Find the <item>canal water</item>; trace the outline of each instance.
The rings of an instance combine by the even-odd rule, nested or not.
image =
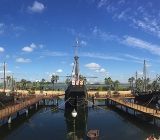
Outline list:
[[[98,107],[92,105],[89,101],[88,108],[77,108],[77,115],[75,119],[72,117],[71,113],[74,109],[65,109],[64,103],[64,99],[62,98],[57,101],[59,102],[51,101],[46,101],[46,106],[39,105],[39,106],[31,108],[28,115],[26,115],[25,110],[21,111],[19,116],[16,114],[12,116],[12,124],[4,123],[8,120],[0,121],[1,128],[0,126],[0,140],[71,140],[75,133],[75,140],[87,140],[86,134],[90,130],[99,130],[99,140],[143,140],[150,136],[149,135],[153,133],[157,138],[160,134],[160,123],[157,119],[155,124],[152,119],[150,122],[146,120],[144,121],[141,119],[132,115],[132,113],[129,114],[124,111],[121,111],[117,108],[109,106],[104,106],[106,101],[102,100],[95,102]],[[52,105],[53,104],[59,106],[59,109]],[[74,126],[74,120],[75,122],[75,127]]]

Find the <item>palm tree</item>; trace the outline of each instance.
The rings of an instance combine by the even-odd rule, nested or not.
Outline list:
[[[115,91],[117,91],[120,83],[117,79],[115,82],[113,82],[115,89]]]
[[[40,86],[40,90],[44,91],[42,90],[44,90],[44,86],[46,81],[47,80],[43,79],[39,82]]]
[[[136,78],[132,77],[128,79],[128,81],[130,84],[131,92],[133,92],[133,81],[135,81],[135,79]]]
[[[128,81],[130,85],[130,89],[132,84],[132,79],[130,78],[129,77]]]
[[[109,93],[110,95],[110,89],[113,83],[112,79],[109,77],[104,79],[106,85],[108,85]]]
[[[141,89],[143,84],[142,80],[143,79],[139,78],[136,80],[136,84],[139,89]]]
[[[25,79],[21,79],[21,82],[23,90],[26,89],[27,81]]]
[[[148,91],[148,88],[147,88],[150,81],[150,79],[148,78],[146,79],[144,79],[145,90],[146,92],[146,88]]]
[[[59,76],[57,75],[52,75],[51,80],[52,85],[53,83],[53,90],[55,90],[55,87],[54,83],[56,82],[56,84],[59,79]]]

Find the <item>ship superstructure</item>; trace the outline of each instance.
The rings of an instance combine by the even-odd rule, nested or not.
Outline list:
[[[66,91],[65,90],[65,95],[66,107],[71,106],[77,107],[82,106],[87,104],[88,96],[86,85],[86,84],[83,78],[81,77],[80,79],[80,75],[79,73],[80,69],[79,68],[79,64],[78,59],[79,61],[78,52],[78,40],[76,37],[76,54],[74,58],[74,65],[72,73],[71,80]]]

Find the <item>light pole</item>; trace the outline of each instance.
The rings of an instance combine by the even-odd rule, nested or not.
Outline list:
[[[77,113],[75,109],[72,111],[72,117],[74,118],[73,122],[74,134],[74,140],[75,140],[75,118],[77,115]]]

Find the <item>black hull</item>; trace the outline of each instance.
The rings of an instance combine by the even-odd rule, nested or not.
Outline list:
[[[66,91],[65,92],[65,100],[66,104],[65,102],[65,107],[82,107],[87,105],[88,103],[88,95],[87,91],[86,86],[73,85],[69,85]]]
[[[14,101],[14,97],[12,96],[6,96],[6,93],[0,93],[0,102],[3,103],[10,102]]]
[[[135,96],[135,101],[148,102],[149,101],[154,102],[158,102],[158,101],[160,98],[160,92],[152,92],[154,93],[145,94],[147,93],[142,93],[137,96]]]

